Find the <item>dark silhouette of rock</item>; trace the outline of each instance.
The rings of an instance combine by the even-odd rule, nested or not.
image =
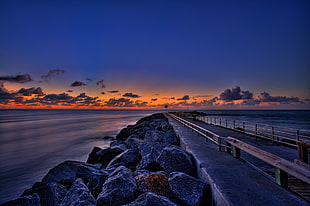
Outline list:
[[[42,182],[46,183],[55,182],[60,183],[64,185],[72,185],[75,180],[79,178],[82,178],[86,183],[90,183],[87,185],[92,193],[93,193],[95,197],[96,195],[107,178],[109,174],[108,172],[97,169],[95,166],[86,163],[74,161],[66,161],[58,165],[49,171],[46,176],[42,179]]]
[[[178,145],[178,147],[180,143],[179,142],[179,138],[174,130],[175,129],[169,129],[171,130],[167,130],[164,134],[163,141],[164,142],[174,145]]]
[[[137,193],[140,194],[147,192],[151,192],[168,197],[172,197],[172,192],[170,189],[168,181],[169,175],[163,172],[157,172],[155,173],[150,173],[152,174],[147,173],[145,174],[141,174],[135,177],[137,188]]]
[[[163,142],[164,133],[163,131],[155,130],[150,130],[145,133],[144,141],[147,142]]]
[[[155,119],[166,119],[168,122],[168,120],[165,116],[165,115],[161,113],[157,113],[155,114],[154,114],[144,117],[137,121],[137,124],[139,124],[146,121],[151,121]]]
[[[121,149],[125,151],[127,148],[128,150],[128,145],[124,142],[126,141],[114,140],[116,141],[112,141],[110,144],[110,147],[113,147]]]
[[[117,156],[108,164],[107,168],[122,166],[124,166],[133,170],[135,170],[135,168],[141,159],[141,155],[139,151],[140,150],[132,149],[127,149],[122,153]]]
[[[142,194],[134,201],[128,204],[122,206],[179,206],[176,204],[166,197],[165,196],[161,196],[157,194],[151,192],[147,192],[147,193]]]
[[[87,163],[94,164],[101,163],[103,168],[106,167],[113,158],[123,152],[123,151],[125,151],[118,147],[110,147],[105,149],[97,148],[99,147],[94,147],[92,151],[89,155],[87,161]]]
[[[169,173],[177,171],[189,174],[190,175],[195,176],[196,173],[195,170],[191,156],[187,152],[180,148],[175,146],[170,146],[172,147],[167,147],[163,149],[161,153],[158,157],[156,161],[164,170],[165,171]]]
[[[139,148],[141,152],[142,156],[145,156],[149,154],[150,152],[151,154],[151,150],[154,149],[159,153],[161,153],[162,150],[166,147],[172,146],[170,144],[161,142],[146,142],[144,143],[140,145],[139,144]]]
[[[168,179],[170,187],[172,191],[185,205],[192,206],[196,206],[209,205],[208,199],[208,186],[206,183],[199,179],[197,179],[188,175],[184,173],[178,172],[174,172],[169,175],[169,179]]]
[[[121,167],[116,168],[114,172],[112,173],[106,181],[103,186],[102,191],[98,196],[97,201],[97,206],[118,206],[124,204],[126,204],[134,200],[134,196],[136,189],[136,183],[131,170],[123,166],[119,166]]]
[[[44,183],[35,183],[33,187],[30,189],[25,190],[22,196],[31,195],[35,193],[39,194],[41,206],[42,205],[47,206],[57,206],[61,203],[65,196],[68,191],[64,186],[58,183],[52,182],[47,184],[41,185]]]
[[[156,162],[156,160],[161,152],[158,151],[154,148],[152,148],[150,153],[146,154],[148,155],[142,156],[142,157],[141,161],[139,163],[136,168],[139,170],[145,169],[151,171],[158,171],[162,170],[161,166]]]
[[[94,197],[92,195],[87,186],[84,184],[82,179],[77,179],[73,184],[72,186],[65,197],[60,205],[61,206],[94,206],[96,205],[96,201]]]
[[[1,204],[1,206],[41,206],[40,201],[39,195],[38,194],[34,194],[29,196],[24,196],[19,198],[15,200],[9,201],[5,203]]]

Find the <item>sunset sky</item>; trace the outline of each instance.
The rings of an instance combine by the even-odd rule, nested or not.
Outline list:
[[[162,109],[165,104],[174,109],[310,109],[310,1],[304,0],[279,1],[275,0],[222,1],[168,0],[122,0],[99,1],[89,0],[44,0],[0,0],[0,108],[79,108],[102,109],[124,108],[133,109]]]

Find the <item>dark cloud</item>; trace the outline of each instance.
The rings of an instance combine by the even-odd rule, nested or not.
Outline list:
[[[259,98],[260,101],[263,102],[279,102],[284,104],[285,103],[301,102],[300,101],[298,97],[294,97],[278,96],[272,96],[268,93],[267,92],[263,92]]]
[[[143,106],[147,106],[148,104],[148,102],[143,101],[139,100],[136,100],[134,104],[136,105],[134,106],[142,107]]]
[[[8,76],[0,76],[0,81],[15,82],[20,83],[24,83],[28,82],[33,81],[30,75],[28,74],[22,74],[24,75]]]
[[[76,87],[83,86],[87,85],[83,82],[79,81],[76,81],[72,83],[71,86],[72,87]]]
[[[65,100],[69,100],[73,99],[73,97],[65,93],[60,93],[62,94],[49,94],[43,97],[44,100],[53,101]]]
[[[93,79],[91,78],[86,78],[85,80],[89,81],[93,81]]]
[[[112,90],[107,92],[111,93],[118,93],[120,91],[116,90]]]
[[[231,89],[227,89],[223,92],[220,95],[220,99],[226,101],[230,101],[244,99],[251,99],[253,98],[253,94],[251,92],[247,91],[241,91],[241,88],[238,86],[235,87]]]
[[[133,101],[132,101],[129,99],[124,98],[121,98],[117,99],[108,99],[110,100],[105,102],[106,104],[104,105],[108,106],[121,107],[131,106],[133,105]]]
[[[73,92],[73,90],[67,90],[67,92]]]
[[[5,105],[12,101],[15,102],[21,102],[23,101],[23,97],[21,97],[17,94],[15,93],[11,93],[4,87],[3,83],[0,82],[0,104],[5,104]]]
[[[96,84],[102,88],[105,88],[106,87],[104,83],[104,80],[101,80],[96,83]]]
[[[57,68],[58,69],[53,69],[49,71],[47,75],[42,75],[41,78],[42,79],[47,82],[52,78],[59,75],[59,74],[63,74],[65,71],[66,70],[62,70]]]
[[[106,94],[104,93],[106,92],[101,92],[102,95]]]
[[[137,94],[129,93],[127,93],[123,94],[125,95],[121,95],[124,97],[137,98],[142,97],[138,95]]]
[[[42,96],[46,95],[45,94],[42,89],[43,88],[37,87],[38,88],[33,87],[32,88],[24,89],[26,88],[22,88],[16,93],[19,93],[23,95],[24,96],[31,96],[32,94],[36,94]]]
[[[189,100],[189,98],[190,100],[189,95],[185,95],[181,98],[176,99],[179,100]]]
[[[157,101],[159,99],[155,98],[150,100],[154,101]]]

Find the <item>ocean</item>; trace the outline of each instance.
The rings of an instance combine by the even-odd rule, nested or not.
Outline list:
[[[0,204],[11,199],[15,199],[21,195],[25,189],[30,188],[35,182],[40,181],[47,172],[53,167],[66,160],[86,161],[89,154],[94,146],[105,148],[109,146],[110,140],[105,140],[104,136],[116,136],[120,130],[128,125],[133,124],[142,117],[161,111],[131,110],[28,110],[0,110]],[[207,114],[211,116],[219,116],[226,118],[288,127],[300,129],[310,130],[310,110],[302,111],[284,110],[202,110]]]

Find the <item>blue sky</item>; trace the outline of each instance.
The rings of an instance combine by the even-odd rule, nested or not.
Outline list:
[[[309,108],[308,103],[305,99],[310,99],[310,26],[309,1],[294,0],[290,1],[260,1],[256,0],[244,1],[93,1],[31,1],[1,0],[0,5],[0,29],[0,76],[4,77],[22,74],[29,74],[33,80],[22,84],[14,81],[2,81],[2,87],[6,89],[6,93],[15,93],[20,88],[41,87],[46,94],[58,94],[72,90],[70,96],[76,96],[83,92],[92,97],[97,96],[104,103],[111,99],[118,100],[126,93],[139,94],[141,101],[150,103],[156,97],[158,102],[179,105],[177,101],[159,101],[160,99],[179,98],[188,94],[190,98],[186,103],[198,103],[197,96],[206,96],[201,101],[208,101],[219,96],[224,90],[240,86],[242,90],[252,92],[254,100],[265,91],[276,97],[297,97],[304,102],[301,106]],[[41,76],[55,69],[66,71],[54,76],[50,81],[42,83]],[[86,77],[95,82],[104,79],[106,88],[98,88],[95,83],[87,82]],[[71,88],[70,84],[75,81],[85,82],[86,86]],[[119,93],[108,93],[116,89]]]

